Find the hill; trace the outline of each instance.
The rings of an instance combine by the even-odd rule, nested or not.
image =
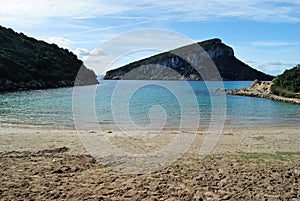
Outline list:
[[[10,91],[21,90],[40,89],[53,88],[70,86],[74,86],[74,84],[81,85],[97,84],[98,82],[94,73],[94,72],[86,68],[81,60],[77,59],[77,56],[66,49],[60,48],[54,44],[49,44],[43,41],[39,41],[33,38],[27,36],[22,33],[17,33],[11,29],[8,29],[0,26],[0,91]],[[74,83],[80,69],[81,74]]]
[[[218,70],[222,79],[225,80],[253,80],[257,79],[262,80],[272,80],[274,77],[256,70],[239,60],[234,56],[234,52],[232,48],[226,45],[219,39],[212,39],[209,40],[181,47],[171,51],[162,53],[148,58],[137,61],[116,69],[107,72],[104,79],[134,79],[140,80],[144,79],[172,80],[218,80],[218,76],[211,67],[214,63]],[[200,45],[203,49],[202,50],[198,49]],[[199,69],[202,75],[199,74]]]
[[[281,96],[295,98],[300,98],[300,93],[299,95],[300,89],[300,65],[298,64],[297,66],[289,70],[285,70],[285,71],[283,74],[279,75],[273,80],[273,84],[271,85],[271,89],[272,93]]]

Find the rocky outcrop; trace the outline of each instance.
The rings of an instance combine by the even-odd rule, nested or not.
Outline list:
[[[63,87],[74,86],[75,84],[75,82],[74,81],[66,80],[61,80],[57,82],[46,81],[42,80],[32,80],[28,82],[14,82],[10,80],[6,79],[0,79],[0,91],[19,91],[28,90],[41,89],[58,88]],[[86,83],[82,83],[81,85],[86,85]],[[89,84],[97,84],[93,82]]]
[[[144,59],[107,72],[104,79],[144,79],[146,80],[151,79],[174,80],[219,80],[220,76],[224,80],[253,80],[257,78],[261,80],[272,80],[273,77],[265,74],[254,69],[239,60],[234,56],[234,52],[232,48],[226,45],[219,39],[213,39],[189,45]],[[213,70],[212,65],[216,66],[220,74],[219,75]],[[201,71],[201,75],[197,72]]]
[[[43,41],[39,41],[33,38],[28,37],[21,33],[17,33],[12,30],[0,26],[0,91],[10,91],[23,90],[40,89],[64,87],[78,85],[89,85],[98,83],[95,73],[84,66],[82,61],[77,58],[74,54],[66,49],[63,49],[54,44],[49,44]]]
[[[249,96],[253,97],[266,98],[278,101],[286,102],[300,105],[300,99],[296,98],[289,98],[280,96],[273,94],[272,93],[270,89],[272,84],[272,81],[264,82],[258,81],[260,80],[255,80],[250,86],[249,88],[244,88],[232,90],[225,90],[226,93],[232,95]]]

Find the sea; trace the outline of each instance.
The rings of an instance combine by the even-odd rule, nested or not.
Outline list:
[[[99,85],[89,86],[82,86],[65,88],[12,92],[0,94],[0,125],[46,126],[63,127],[73,128],[83,126],[95,126],[104,128],[117,127],[124,129],[164,128],[194,127],[200,125],[208,125],[212,122],[223,124],[228,127],[245,127],[289,125],[299,125],[300,115],[300,106],[261,98],[229,95],[217,89],[229,89],[246,88],[250,86],[251,82],[247,81],[230,81],[218,82],[210,81],[206,82],[202,81],[163,81],[101,80]]]

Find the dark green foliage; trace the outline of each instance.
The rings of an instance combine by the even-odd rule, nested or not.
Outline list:
[[[35,80],[42,84],[39,88],[47,88],[58,87],[60,86],[59,82],[64,81],[64,86],[71,86],[74,82],[78,72],[81,67],[86,71],[86,75],[81,82],[83,84],[88,84],[97,83],[95,72],[90,71],[83,66],[83,62],[77,58],[77,56],[65,49],[60,48],[54,44],[49,44],[43,41],[39,41],[33,38],[27,36],[22,33],[19,34],[10,29],[0,26],[0,91],[7,91],[1,80],[8,80],[14,82],[14,86],[11,90],[16,90],[16,88],[21,89],[17,84],[21,82],[26,83]],[[26,87],[26,89],[31,89],[30,87]]]
[[[271,90],[274,94],[287,97],[300,97],[299,93],[300,91],[300,65],[297,65],[297,66],[289,70],[285,70],[285,72],[275,78],[271,87]]]

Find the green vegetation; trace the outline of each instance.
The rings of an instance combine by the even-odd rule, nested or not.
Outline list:
[[[266,162],[276,160],[290,162],[297,164],[300,164],[300,152],[281,152],[267,153],[263,152],[261,153],[250,153],[238,155],[228,155],[229,158],[234,158],[240,160],[247,160],[245,161],[252,160],[262,162]]]
[[[273,94],[286,97],[295,98],[300,98],[300,65],[297,65],[297,66],[289,70],[287,70],[282,74],[278,76],[274,79],[273,83],[271,86],[271,90]]]
[[[31,89],[50,88],[65,86],[73,86],[75,79],[80,68],[84,75],[79,82],[81,84],[97,84],[96,75],[92,71],[85,68],[81,60],[78,60],[76,55],[66,49],[60,48],[54,44],[49,44],[43,41],[39,41],[33,38],[27,36],[22,33],[19,34],[10,29],[0,26],[0,91],[21,90]]]
[[[297,159],[300,157],[300,152],[277,152],[273,153],[255,153],[240,155],[241,158],[248,159],[276,159],[286,161]]]

